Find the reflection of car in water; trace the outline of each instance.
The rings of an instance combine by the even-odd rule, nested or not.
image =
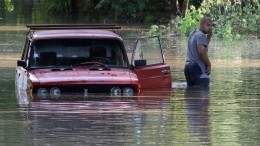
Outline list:
[[[19,102],[28,103],[33,100],[38,100],[55,99],[63,97],[66,95],[76,94],[86,98],[93,93],[109,93],[115,96],[131,96],[140,94],[142,90],[164,88],[171,88],[171,78],[169,65],[165,64],[164,56],[161,46],[159,37],[153,37],[138,39],[136,40],[131,59],[129,62],[122,38],[115,33],[104,29],[117,29],[121,28],[113,25],[26,25],[29,29],[26,40],[21,59],[17,61],[16,76],[16,87],[17,95],[21,98]]]
[[[35,102],[28,108],[20,108],[20,115],[23,119],[24,129],[23,134],[24,134],[29,145],[43,145],[41,144],[50,145],[131,145],[142,142],[142,136],[146,136],[145,131],[149,131],[156,135],[160,131],[165,131],[166,126],[161,126],[168,124],[167,118],[164,118],[170,105],[169,104],[170,97],[155,97],[151,98],[132,99],[128,98],[119,98],[99,99],[83,101],[75,101],[71,102],[63,101],[59,102],[47,101]]]

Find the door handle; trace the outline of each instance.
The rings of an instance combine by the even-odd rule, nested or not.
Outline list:
[[[170,73],[170,70],[162,70],[163,75],[166,75]]]

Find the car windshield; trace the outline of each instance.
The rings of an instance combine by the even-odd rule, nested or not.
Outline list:
[[[92,62],[99,62],[106,65],[110,66],[123,67],[127,67],[127,60],[126,56],[124,56],[122,51],[123,49],[120,41],[109,39],[47,39],[45,40],[38,40],[32,43],[31,48],[30,63],[30,67],[33,68],[49,66],[55,66],[53,67],[63,66],[67,66],[76,65],[81,63]]]

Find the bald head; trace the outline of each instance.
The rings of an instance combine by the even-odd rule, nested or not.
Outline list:
[[[208,22],[208,21],[213,23],[213,22],[210,17],[204,17],[200,19],[200,25],[204,24],[204,23]]]
[[[208,34],[212,33],[213,26],[213,22],[211,18],[207,17],[203,17],[200,21],[199,23],[199,27],[200,31],[201,31],[206,34]]]

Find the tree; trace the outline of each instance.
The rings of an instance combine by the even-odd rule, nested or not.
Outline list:
[[[172,13],[170,17],[172,19],[176,17],[177,15],[178,17],[179,12],[180,14],[179,7],[179,1],[177,0],[170,0],[170,3],[172,7]],[[168,1],[167,3],[169,3]]]
[[[184,18],[188,9],[189,1],[190,0],[185,0],[183,1],[182,12],[182,17]]]
[[[13,11],[14,7],[14,5],[13,5],[11,0],[3,0],[4,5],[5,5],[4,9],[10,12]]]
[[[176,16],[180,16],[185,17],[186,13],[188,9],[189,4],[189,0],[165,0],[171,7],[172,12],[171,13],[171,19],[175,18]]]

